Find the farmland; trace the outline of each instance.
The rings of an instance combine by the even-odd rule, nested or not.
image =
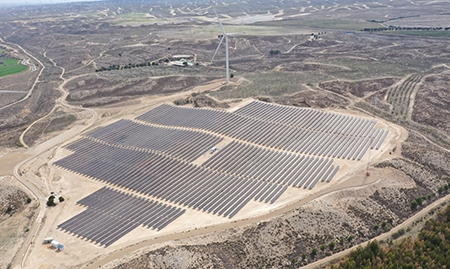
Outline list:
[[[0,59],[0,77],[13,74],[19,73],[24,71],[27,70],[28,67],[20,64],[20,60],[18,59],[11,58],[8,58],[4,59]]]

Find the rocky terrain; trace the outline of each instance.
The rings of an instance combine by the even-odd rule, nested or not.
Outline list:
[[[12,177],[7,176],[5,177],[0,177],[0,257],[6,257],[1,259],[0,260],[0,264],[1,268],[8,268],[8,265],[23,240],[29,229],[30,222],[38,205],[36,201],[34,201],[14,182]]]

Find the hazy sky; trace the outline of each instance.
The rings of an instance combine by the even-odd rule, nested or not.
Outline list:
[[[92,0],[0,0],[0,5],[6,5],[15,4],[13,5],[22,4],[20,5],[27,4],[38,4],[43,3],[41,4],[58,3],[75,2],[90,1],[94,1]]]

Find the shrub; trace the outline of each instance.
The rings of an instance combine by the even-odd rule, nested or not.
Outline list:
[[[332,242],[330,242],[328,246],[330,250],[333,250],[335,248],[335,244],[332,240]]]
[[[6,210],[6,213],[8,213],[12,212],[12,207],[10,206],[8,206]]]
[[[59,198],[59,202],[61,202],[65,201],[65,200],[61,195]]]
[[[313,248],[315,249],[312,249],[311,253],[311,257],[312,255],[313,257],[317,255],[317,249]]]
[[[56,204],[54,202],[55,197],[53,195],[49,197],[47,202],[47,206],[55,206]]]
[[[416,210],[418,206],[418,204],[416,200],[415,200],[413,201],[412,201],[411,205],[411,209],[414,210]]]
[[[27,204],[31,203],[32,199],[31,201],[31,198],[27,198],[26,202]]]
[[[418,198],[415,199],[415,200],[419,206],[421,206],[423,201],[424,200],[420,197]]]

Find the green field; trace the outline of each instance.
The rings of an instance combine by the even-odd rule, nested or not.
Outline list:
[[[5,59],[0,59],[0,77],[17,73],[27,70],[28,67],[20,64],[20,60],[19,59],[7,58]]]

